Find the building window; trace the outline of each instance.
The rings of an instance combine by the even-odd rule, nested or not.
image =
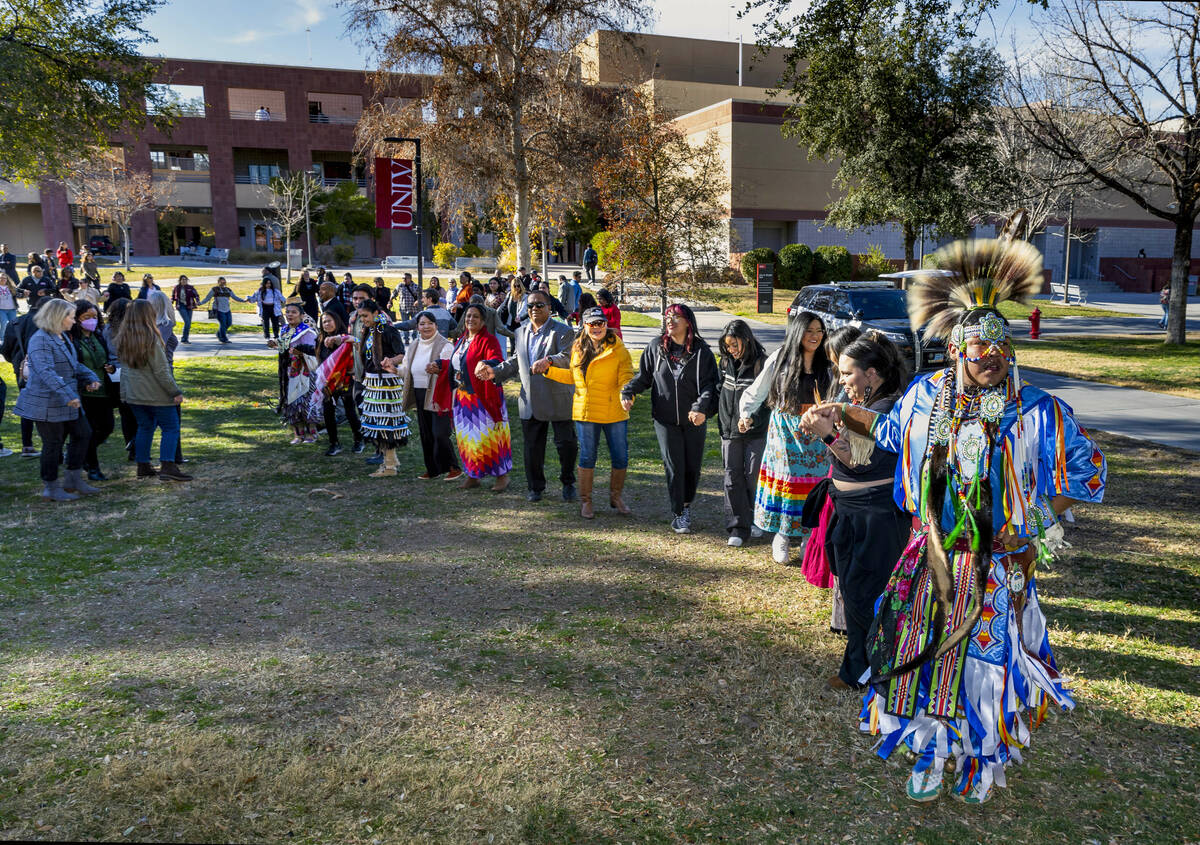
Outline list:
[[[151,84],[150,88],[154,93],[161,96],[161,105],[174,109],[183,117],[205,117],[206,113],[203,86],[196,85]],[[148,115],[160,114],[164,110],[148,99],[146,104]]]
[[[308,95],[308,119],[310,123],[356,124],[360,118],[363,108],[361,95],[355,94],[321,93],[311,91]]]
[[[287,120],[284,92],[278,90],[235,88],[227,88],[230,118],[236,120],[250,120],[262,122],[278,122]]]

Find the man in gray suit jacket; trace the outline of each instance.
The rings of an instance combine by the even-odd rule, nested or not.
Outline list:
[[[480,379],[502,381],[518,374],[521,382],[519,410],[524,441],[524,466],[528,489],[527,499],[534,502],[541,500],[546,484],[544,468],[548,428],[553,427],[555,445],[559,458],[563,501],[576,501],[575,470],[578,447],[572,413],[574,387],[533,375],[529,365],[540,358],[561,353],[568,354],[575,335],[569,326],[550,318],[550,298],[544,291],[532,291],[527,298],[530,319],[519,327],[515,334],[513,354],[505,361],[493,367],[480,362],[475,374]]]

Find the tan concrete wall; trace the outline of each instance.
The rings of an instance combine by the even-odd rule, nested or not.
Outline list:
[[[837,198],[832,183],[837,168],[835,163],[808,159],[806,150],[797,146],[795,141],[782,136],[779,125],[768,123],[737,123],[733,125],[733,207],[745,209],[793,209],[798,211],[817,212]]]
[[[269,186],[253,184],[235,184],[235,198],[237,208],[242,209],[252,208],[261,209],[268,207],[271,195]]]
[[[601,83],[640,82],[651,77],[692,82],[737,85],[739,44],[731,42],[642,34],[634,35],[631,43],[616,32],[601,31],[592,34],[577,51],[583,61],[584,78]],[[742,82],[746,86],[767,87],[775,85],[784,69],[783,51],[775,47],[764,60],[756,55],[756,45],[744,44],[742,51]]]
[[[210,183],[206,180],[202,181],[187,181],[177,180],[172,187],[168,202],[171,206],[200,207],[212,207],[212,200]]]
[[[659,105],[681,116],[700,110],[706,109],[714,104],[732,99],[783,103],[787,100],[769,100],[767,88],[710,83],[685,82],[674,80],[654,79],[646,82],[642,88],[648,94],[652,94]]]
[[[0,208],[7,204],[40,203],[40,191],[36,185],[28,185],[18,182],[8,182],[0,179]]]
[[[23,276],[25,260],[28,253],[35,250],[41,252],[48,244],[45,238],[40,205],[23,203],[4,206],[0,206],[0,243],[5,243],[18,259],[18,273]]]

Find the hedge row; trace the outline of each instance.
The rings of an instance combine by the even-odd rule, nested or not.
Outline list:
[[[814,252],[805,244],[789,244],[781,249],[778,254],[768,248],[755,248],[743,255],[741,265],[743,277],[750,284],[756,284],[758,264],[771,264],[775,265],[776,287],[788,289],[799,289],[809,284],[821,284],[833,281],[846,281],[852,279],[853,263],[849,250],[841,246],[818,246]]]

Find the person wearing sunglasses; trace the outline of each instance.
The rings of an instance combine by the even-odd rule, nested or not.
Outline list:
[[[572,413],[579,445],[578,491],[581,518],[594,519],[592,492],[599,440],[602,434],[607,442],[611,465],[610,488],[610,507],[623,516],[631,513],[622,497],[628,462],[628,413],[620,401],[620,389],[634,377],[631,356],[620,338],[609,327],[600,308],[591,308],[582,315],[583,327],[568,350],[541,359],[531,366],[533,374],[543,374],[549,379],[574,386]]]
[[[506,361],[494,367],[485,362],[478,363],[476,377],[498,383],[517,375],[520,379],[519,412],[524,443],[524,468],[528,490],[527,497],[530,502],[541,501],[546,486],[545,459],[548,431],[553,428],[554,443],[559,457],[563,501],[570,502],[577,500],[575,468],[578,445],[572,414],[573,385],[536,377],[531,370],[532,364],[543,358],[569,351],[574,333],[565,323],[550,319],[550,303],[548,295],[542,289],[528,293],[526,304],[530,320],[518,327],[512,352]]]

